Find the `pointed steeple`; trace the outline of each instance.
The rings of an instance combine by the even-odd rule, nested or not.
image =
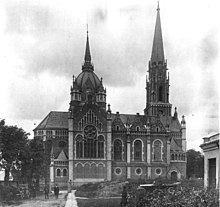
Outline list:
[[[151,63],[158,62],[156,63],[160,62],[163,63],[164,61],[164,55],[163,44],[162,33],[161,26],[160,15],[159,0],[158,2],[157,13],[155,29],[153,43],[151,58]]]
[[[91,57],[89,43],[88,28],[88,24],[87,26],[87,36],[86,47],[84,60],[84,64],[82,70],[86,70],[85,69],[89,70],[93,70],[93,66],[91,62]]]

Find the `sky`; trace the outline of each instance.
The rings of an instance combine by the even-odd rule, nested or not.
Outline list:
[[[72,75],[77,76],[81,71],[85,50],[87,23],[89,32],[90,49],[95,72],[99,78],[103,77],[103,83],[107,90],[107,103],[111,104],[111,109],[113,113],[117,112],[131,114],[138,113],[142,114],[146,104],[146,77],[151,54],[156,16],[157,0],[144,1],[136,0],[108,0],[83,0],[79,1],[69,0],[18,0],[1,0],[0,5],[0,118],[6,120],[6,124],[21,127],[33,137],[33,130],[50,111],[68,111],[70,99],[70,87],[72,83]],[[170,104],[177,109],[179,120],[185,114],[187,132],[187,149],[201,150],[199,145],[203,143],[202,138],[219,132],[219,61],[218,0],[160,0],[160,13],[165,57],[167,61],[170,77]]]

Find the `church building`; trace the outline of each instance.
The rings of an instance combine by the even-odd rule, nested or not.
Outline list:
[[[76,184],[81,184],[90,182],[113,181],[119,180],[138,179],[150,180],[160,177],[165,177],[169,179],[178,180],[186,177],[186,123],[183,115],[180,123],[178,116],[176,107],[172,115],[172,105],[169,101],[169,77],[166,58],[164,54],[159,5],[157,11],[156,22],[153,41],[152,51],[148,66],[144,69],[148,75],[146,82],[146,99],[146,104],[143,114],[120,114],[119,112],[113,113],[109,104],[106,106],[106,90],[102,79],[95,73],[90,51],[88,31],[87,36],[84,61],[81,72],[77,77],[73,76],[72,84],[70,90],[70,99],[69,108],[67,112],[55,111],[51,111],[40,123],[34,130],[34,137],[44,140],[45,146],[45,152],[49,155],[48,170],[48,180],[52,185],[56,183],[60,186],[66,186],[70,180]]]

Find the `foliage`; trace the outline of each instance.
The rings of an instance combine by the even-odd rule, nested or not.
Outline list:
[[[203,178],[204,176],[204,156],[202,155],[200,151],[196,151],[193,149],[191,149],[187,151],[187,159],[186,174],[187,178],[191,178],[195,177],[198,178]]]
[[[23,164],[24,169],[25,167],[24,173],[24,175],[26,171],[26,175],[28,178],[28,183],[30,184],[34,178],[34,181],[35,179],[38,185],[39,179],[39,178],[45,174],[44,167],[44,150],[42,140],[38,139],[39,138],[35,138],[31,140],[29,140],[28,145],[28,149],[29,153],[28,155],[29,159]]]
[[[16,193],[18,192],[16,187],[10,186],[8,186],[0,185],[0,201],[10,201],[16,198]]]
[[[6,126],[4,120],[1,120],[0,125],[1,148],[2,153],[1,162],[1,167],[5,169],[5,180],[6,184],[7,184],[9,180],[9,176],[10,172],[13,173],[14,177],[20,172],[21,165],[22,161],[25,161],[22,159],[26,159],[26,157],[22,157],[19,155],[24,154],[27,152],[27,148],[26,148],[28,140],[28,136],[29,134],[25,132],[22,128],[18,128],[17,126]]]
[[[184,181],[179,185],[175,187],[163,188],[157,187],[152,190],[148,191],[141,188],[138,190],[129,193],[128,200],[128,207],[142,207],[146,206],[163,207],[170,207],[183,206],[187,207],[198,206],[219,206],[219,193],[218,189],[209,189],[205,190],[201,185],[201,180],[196,180],[192,181],[190,186],[188,185],[191,181]]]

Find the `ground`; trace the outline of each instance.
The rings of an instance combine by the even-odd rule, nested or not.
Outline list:
[[[66,202],[66,196],[67,192],[61,192],[58,199],[55,199],[53,194],[50,195],[50,199],[45,199],[43,194],[39,195],[34,199],[23,200],[18,202],[13,202],[13,204],[9,205],[5,205],[1,203],[0,202],[0,206],[11,207],[64,207]]]

